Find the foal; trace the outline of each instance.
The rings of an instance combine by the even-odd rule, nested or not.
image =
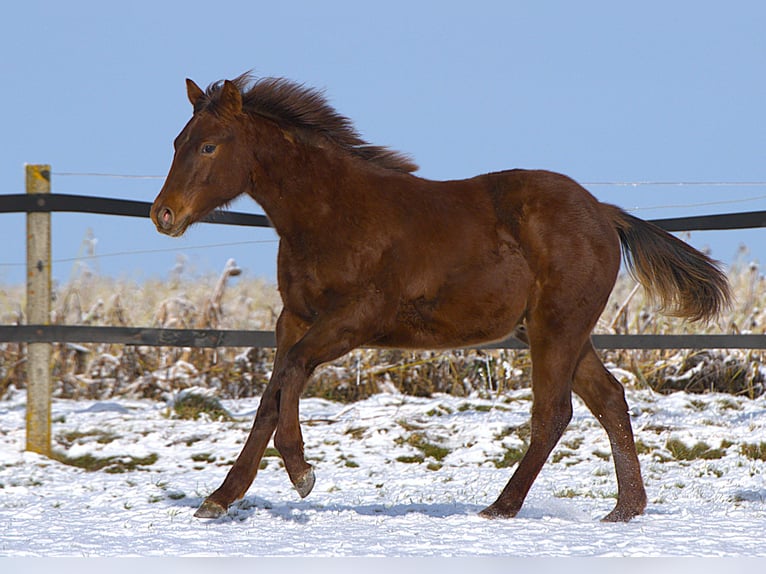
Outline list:
[[[272,434],[291,480],[301,497],[309,495],[315,480],[313,469],[305,460],[299,418],[299,399],[314,369],[360,346],[442,349],[471,346],[517,334],[529,344],[533,365],[530,447],[497,500],[480,514],[488,518],[516,516],[531,486],[572,416],[571,393],[577,393],[604,427],[611,443],[618,486],[617,504],[604,520],[625,521],[644,512],[646,498],[623,389],[600,361],[589,336],[605,306],[619,271],[621,249],[631,271],[650,292],[678,315],[694,320],[713,318],[729,301],[729,288],[725,276],[709,258],[663,230],[596,199],[573,180],[552,172],[516,170],[481,175],[467,180],[436,182],[414,176],[417,167],[404,155],[364,142],[347,119],[329,106],[320,92],[280,79],[251,80],[247,74],[203,89],[187,79],[187,93],[195,113],[174,142],[175,154],[168,177],[150,212],[158,231],[176,237],[205,215],[245,192],[262,206],[280,237],[277,279],[284,307],[276,325],[277,349],[275,363],[245,446],[220,487],[204,501],[195,516],[211,519],[225,514],[229,505],[248,491]]]

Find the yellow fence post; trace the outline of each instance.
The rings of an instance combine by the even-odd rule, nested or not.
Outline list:
[[[51,452],[51,399],[52,387],[51,364],[52,348],[50,343],[29,343],[27,354],[27,408],[26,429],[27,433],[26,450],[49,456]],[[27,214],[27,324],[47,325],[50,321],[51,305],[51,217],[49,212],[34,212]],[[49,194],[51,187],[51,169],[49,165],[26,165],[26,193],[31,194]],[[44,197],[37,200],[45,202]]]

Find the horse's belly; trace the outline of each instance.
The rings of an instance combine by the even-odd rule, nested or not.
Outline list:
[[[515,298],[506,293],[502,299],[489,301],[472,298],[459,302],[444,302],[421,299],[405,303],[400,306],[395,329],[375,343],[383,346],[413,348],[458,348],[503,339],[512,333],[515,327],[521,320],[525,306],[519,298]]]
[[[533,279],[532,273],[518,250],[512,246],[506,246],[493,255],[477,254],[472,265],[464,262],[460,272],[452,272],[444,282],[424,283],[429,286],[418,294],[414,294],[401,301],[398,307],[394,328],[378,342],[387,346],[422,348],[451,348],[468,346],[502,339],[510,335],[521,320],[525,311]]]

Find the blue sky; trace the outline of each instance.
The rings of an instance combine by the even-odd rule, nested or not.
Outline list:
[[[415,156],[424,177],[449,180],[512,167],[543,168],[563,172],[582,182],[765,182],[766,174],[766,3],[759,1],[527,2],[417,2],[413,0],[292,2],[224,1],[41,2],[24,0],[5,4],[0,25],[0,116],[3,152],[0,156],[0,193],[23,193],[25,163],[51,163],[54,191],[151,201],[161,187],[162,179],[130,179],[65,175],[84,172],[165,176],[172,157],[172,141],[191,115],[183,80],[188,76],[202,85],[252,69],[260,76],[284,76],[325,90],[329,99],[373,143],[391,146]],[[54,278],[68,280],[88,229],[93,231],[101,257],[87,264],[100,273],[134,278],[165,277],[181,252],[196,272],[218,271],[231,256],[251,275],[274,278],[276,242],[271,230],[197,225],[179,240],[158,235],[149,221],[90,215],[53,215]],[[646,218],[766,209],[766,186],[639,186],[587,185],[599,199],[621,205]],[[24,281],[24,216],[0,214],[0,283]],[[766,256],[766,231],[693,233],[690,242],[699,247],[711,246],[714,257],[731,262],[741,242],[762,262]],[[250,199],[235,204],[236,210],[261,212]]]

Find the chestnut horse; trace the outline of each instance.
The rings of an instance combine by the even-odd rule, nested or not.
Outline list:
[[[590,334],[604,308],[620,269],[621,248],[630,271],[668,309],[691,320],[712,319],[729,302],[729,287],[725,276],[711,259],[657,227],[598,200],[569,177],[545,171],[510,170],[457,181],[434,182],[412,175],[418,167],[404,155],[363,141],[348,119],[331,108],[321,93],[283,79],[252,80],[248,75],[212,84],[204,91],[187,79],[187,95],[194,109],[192,118],[174,141],[175,155],[167,178],[150,211],[158,232],[177,237],[211,211],[245,192],[262,206],[279,236],[278,284],[284,306],[276,325],[277,350],[274,367],[245,445],[221,486],[205,500],[194,515],[208,519],[224,515],[232,502],[246,495],[271,437],[301,498],[310,494],[316,477],[305,459],[299,419],[299,399],[314,369],[360,346],[441,349],[471,346],[517,335],[528,343],[533,363],[530,447],[497,500],[480,513],[486,518],[512,517],[519,511],[532,484],[572,417],[571,393],[578,394],[606,430],[611,444],[618,487],[617,505],[603,520],[624,522],[643,512],[647,502],[623,388],[603,365],[590,342]]]

